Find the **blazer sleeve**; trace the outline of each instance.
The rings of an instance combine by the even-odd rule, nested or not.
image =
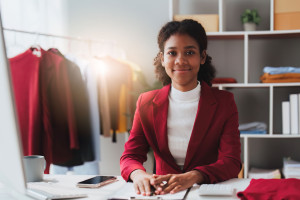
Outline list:
[[[198,166],[193,169],[198,170],[206,175],[207,181],[209,183],[214,183],[226,180],[233,178],[236,178],[241,169],[241,160],[240,156],[241,152],[240,135],[238,128],[239,124],[238,123],[238,113],[236,105],[233,96],[230,92],[230,97],[227,105],[228,111],[227,109],[228,114],[223,127],[220,140],[218,152],[218,156],[217,161],[211,164],[202,166]]]
[[[128,141],[125,144],[125,149],[120,159],[120,165],[121,175],[126,181],[130,181],[130,176],[131,172],[137,169],[140,169],[146,171],[144,167],[143,168],[143,164],[147,159],[147,154],[149,150],[149,145],[144,134],[143,127],[141,122],[140,113],[140,107],[142,98],[141,94],[137,101],[135,114],[134,117],[133,124]]]

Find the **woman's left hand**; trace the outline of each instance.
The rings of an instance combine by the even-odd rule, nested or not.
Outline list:
[[[200,183],[204,181],[204,177],[203,176],[200,172],[196,170],[194,170],[181,174],[176,174],[158,175],[154,175],[154,179],[151,180],[151,184],[155,186],[157,188],[155,192],[157,195],[171,193],[171,194],[187,189],[192,186],[196,183]]]

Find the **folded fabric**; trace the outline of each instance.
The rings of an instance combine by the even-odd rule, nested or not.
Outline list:
[[[275,74],[272,75],[267,73],[264,73],[260,78],[260,80],[264,83],[274,83],[291,82],[300,82],[300,73],[291,73]]]
[[[237,83],[236,79],[232,78],[214,78],[212,81],[213,84],[230,83]]]
[[[292,179],[252,179],[249,185],[244,191],[240,192],[237,193],[237,197],[238,197],[242,200],[299,200],[300,198],[300,194],[299,190],[300,186],[300,180],[298,179],[290,178]]]
[[[259,131],[259,130],[263,131],[267,129],[267,127],[266,123],[262,122],[249,122],[251,123],[247,123],[241,124],[239,126],[239,130],[242,131],[248,131],[252,130]]]
[[[240,131],[240,134],[265,134],[268,132],[265,130],[252,130],[248,131]]]
[[[288,66],[284,67],[273,67],[268,66],[264,67],[263,71],[264,73],[275,74],[290,73],[300,73],[300,67],[292,67]]]

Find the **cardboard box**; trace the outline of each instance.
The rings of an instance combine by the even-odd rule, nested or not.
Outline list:
[[[274,30],[291,30],[300,29],[300,10],[299,12],[283,13],[275,13],[274,16]]]
[[[218,32],[219,30],[219,16],[216,14],[202,14],[200,15],[176,15],[174,16],[174,20],[179,21],[181,21],[185,19],[192,19],[201,23],[204,28],[206,32]]]
[[[300,12],[300,0],[274,0],[274,12],[275,14],[280,13],[285,13],[296,12]]]

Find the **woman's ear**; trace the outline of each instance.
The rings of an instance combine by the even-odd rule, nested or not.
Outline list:
[[[206,56],[207,56],[206,50],[203,50],[201,54],[201,60],[200,64],[204,64],[206,60]]]
[[[164,65],[164,59],[163,52],[160,52],[159,55],[161,62],[161,63],[164,68],[165,63]]]

